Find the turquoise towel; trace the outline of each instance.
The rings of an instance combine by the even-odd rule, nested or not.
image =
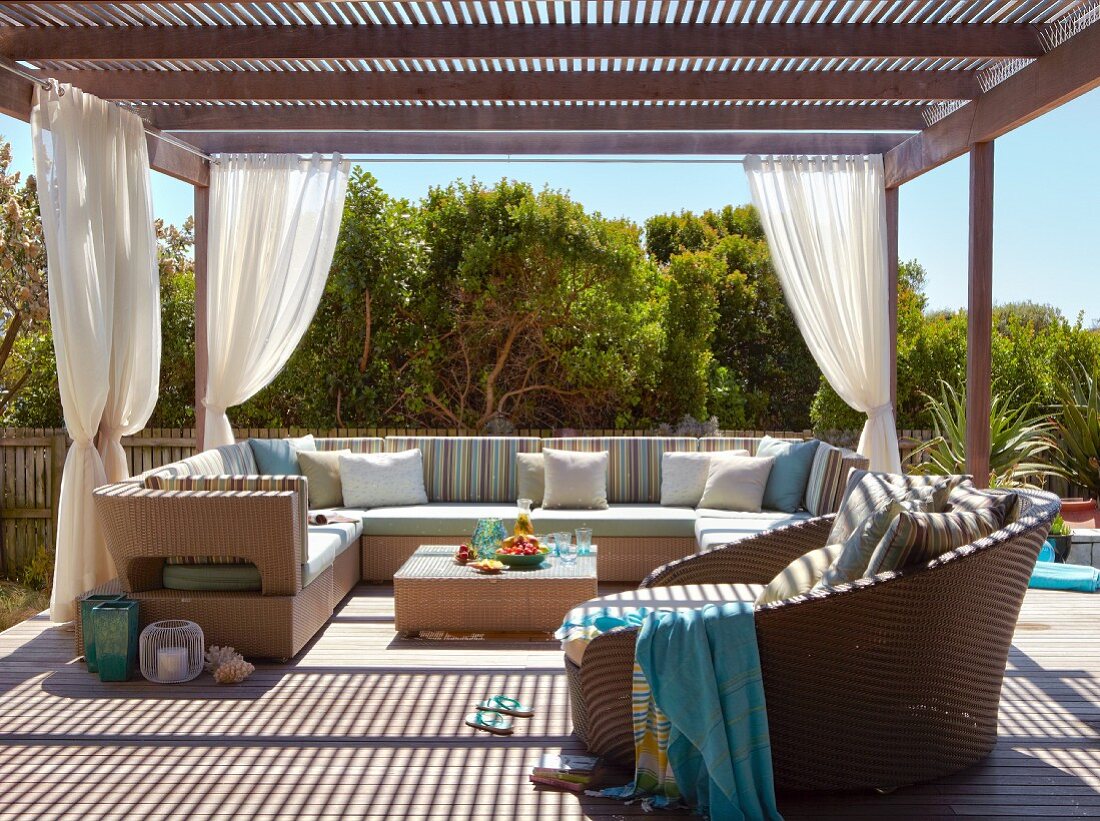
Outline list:
[[[1031,588],[1069,591],[1096,592],[1100,587],[1100,570],[1082,565],[1063,564],[1041,561],[1035,565],[1029,584]]]
[[[697,610],[652,612],[646,619],[637,638],[636,658],[650,685],[655,704],[670,720],[669,760],[682,796],[703,814],[714,819],[781,819],[776,804],[766,709],[752,604],[731,602],[720,606],[708,604]]]

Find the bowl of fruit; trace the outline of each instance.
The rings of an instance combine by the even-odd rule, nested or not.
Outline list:
[[[511,567],[536,567],[542,564],[549,552],[549,548],[545,547],[534,536],[517,535],[504,540],[495,553],[496,558]]]

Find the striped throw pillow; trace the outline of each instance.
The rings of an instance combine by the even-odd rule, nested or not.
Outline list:
[[[869,461],[858,453],[833,446],[823,442],[817,448],[808,479],[804,506],[813,516],[821,516],[838,512],[842,502],[849,474],[853,469],[864,470],[868,467]]]
[[[860,524],[842,545],[838,556],[822,574],[817,584],[818,588],[833,587],[852,582],[864,575],[874,553],[890,526],[902,512],[927,512],[931,503],[926,494],[917,490],[915,497],[904,500],[889,499],[880,506],[864,522]]]
[[[912,498],[926,499],[934,511],[933,488],[909,489],[893,483],[891,474],[873,472],[863,469],[851,470],[844,497],[827,540],[827,544],[842,544],[877,510],[891,500],[902,501]]]
[[[948,511],[972,511],[990,508],[999,507],[1005,509],[1006,521],[1010,521],[1018,499],[1016,494],[1002,491],[978,489],[971,482],[962,482],[952,489],[948,497]]]
[[[307,481],[301,476],[237,475],[188,475],[184,476],[148,476],[144,484],[149,489],[171,491],[294,491],[298,493],[300,519],[304,530],[308,522]],[[178,556],[166,558],[166,564],[248,564],[248,560],[224,556]]]
[[[991,534],[1003,526],[1004,512],[1002,508],[988,508],[983,510],[934,513],[901,512],[891,524],[873,554],[865,572],[865,577],[926,563],[940,556]]]

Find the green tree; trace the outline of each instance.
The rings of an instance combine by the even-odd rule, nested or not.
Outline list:
[[[664,421],[674,421],[688,414],[700,420],[707,416],[712,359],[711,345],[718,317],[717,285],[725,270],[722,259],[707,251],[686,251],[673,255],[664,273],[667,301],[664,317],[664,348],[661,358],[661,374],[657,399]]]
[[[646,222],[646,248],[657,263],[667,267],[678,253],[707,250],[724,265],[715,285],[717,314],[712,340],[705,414],[716,415],[722,428],[803,428],[809,424],[808,406],[818,386],[819,371],[803,341],[783,296],[781,285],[772,267],[766,239],[756,211],[752,206],[725,207],[717,211],[656,216]]]
[[[9,172],[12,156],[10,143],[0,140],[0,294],[0,417],[9,418],[19,401],[42,390],[41,379],[47,345],[43,345],[43,337],[49,341],[49,316],[45,251],[40,222],[36,180],[32,175],[24,181],[18,172]]]
[[[537,193],[527,184],[503,180],[490,188],[475,181],[432,189],[422,205],[425,251],[424,278],[412,295],[411,310],[426,327],[422,343],[412,354],[403,401],[408,416],[426,424],[472,429],[570,425],[629,424],[635,420],[645,391],[653,389],[661,334],[656,272],[641,252],[637,227],[591,213],[562,193],[546,190]]]

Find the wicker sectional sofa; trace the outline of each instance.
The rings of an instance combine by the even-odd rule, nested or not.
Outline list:
[[[539,533],[590,527],[599,546],[598,572],[600,580],[637,583],[656,565],[811,517],[809,511],[737,513],[660,505],[662,454],[667,451],[755,450],[760,440],[743,438],[629,437],[539,439],[524,437],[392,437],[316,440],[318,450],[349,450],[356,453],[397,452],[418,448],[423,452],[428,505],[367,509],[325,509],[354,520],[350,524],[308,525],[307,492],[303,477],[262,477],[248,442],[211,450],[96,491],[97,506],[123,591],[142,602],[142,622],[170,618],[190,618],[202,624],[210,644],[231,644],[247,655],[288,658],[296,654],[330,617],[334,608],[359,580],[388,581],[419,545],[457,544],[468,540],[479,517],[514,518],[517,491],[516,454],[538,452],[545,448],[609,452],[608,510],[536,510],[533,519]],[[246,561],[241,572],[258,573],[257,591],[188,588],[189,562]],[[857,453],[836,453],[816,495],[821,508],[836,510],[849,469],[867,465]],[[177,589],[167,589],[171,576]]]

